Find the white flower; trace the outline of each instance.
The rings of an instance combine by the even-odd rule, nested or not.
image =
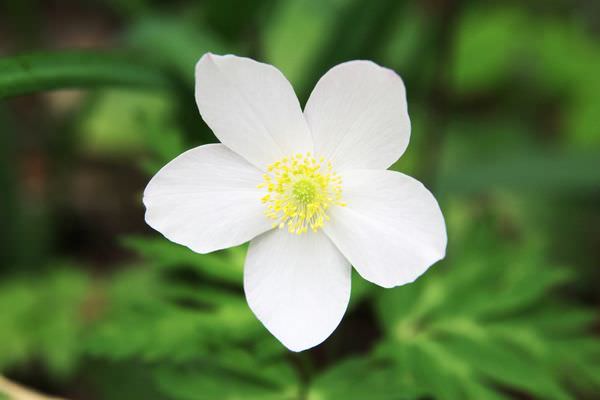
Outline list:
[[[272,66],[236,56],[205,54],[196,65],[196,100],[201,116],[222,143],[205,145],[187,151],[170,162],[153,177],[144,192],[147,223],[171,241],[184,245],[201,254],[250,242],[244,269],[244,288],[249,306],[266,328],[290,350],[299,351],[315,346],[327,338],[340,322],[349,302],[351,265],[367,280],[387,288],[412,282],[444,255],[447,240],[443,216],[434,197],[421,183],[406,175],[386,169],[402,155],[409,143],[410,125],[403,82],[395,72],[368,61],[351,61],[335,66],[320,79],[310,97],[303,112],[291,86],[281,72]]]

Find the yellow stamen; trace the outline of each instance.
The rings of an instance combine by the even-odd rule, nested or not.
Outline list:
[[[257,187],[266,189],[267,193],[260,200],[267,205],[266,216],[274,220],[273,227],[287,228],[289,232],[299,234],[306,233],[309,229],[315,232],[324,225],[329,218],[327,211],[332,205],[345,206],[345,203],[341,201],[342,187],[341,177],[332,171],[332,166],[330,162],[325,163],[323,158],[315,159],[310,153],[293,155],[271,164],[267,168],[268,173],[263,176],[264,182]]]

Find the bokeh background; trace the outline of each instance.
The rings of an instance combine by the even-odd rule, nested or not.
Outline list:
[[[469,1],[245,0],[185,1],[118,0],[94,1],[2,0],[0,12],[0,398],[225,400],[242,399],[324,400],[359,399],[600,399],[600,120],[600,3],[596,0]],[[439,199],[449,230],[448,256],[413,284],[388,290],[373,286],[354,274],[350,307],[340,326],[324,344],[299,354],[289,352],[262,327],[246,305],[241,287],[245,246],[202,256],[173,244],[144,224],[141,194],[152,173],[184,150],[217,140],[201,120],[194,103],[193,65],[206,52],[242,54],[277,66],[289,77],[303,105],[318,78],[333,65],[350,59],[369,59],[396,70],[406,82],[412,129],[411,145],[393,168],[421,179]]]

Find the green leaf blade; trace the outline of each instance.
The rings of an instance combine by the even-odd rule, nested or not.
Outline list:
[[[85,88],[105,86],[129,86],[147,88],[156,88],[168,86],[168,81],[158,68],[152,66],[118,53],[108,53],[88,51],[67,51],[59,52],[34,53],[0,58],[0,99],[15,96],[28,94],[40,91],[71,88]]]

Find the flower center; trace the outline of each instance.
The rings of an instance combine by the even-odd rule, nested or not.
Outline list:
[[[311,180],[305,179],[301,179],[294,183],[292,187],[292,195],[296,203],[300,203],[305,205],[311,203],[315,198],[317,189],[315,185]]]
[[[315,232],[329,220],[327,210],[333,205],[346,206],[341,200],[341,177],[332,171],[332,166],[330,162],[325,163],[323,158],[317,160],[309,153],[284,158],[268,166],[268,173],[263,175],[264,181],[257,187],[266,189],[268,193],[260,199],[267,207],[265,214],[270,218],[274,220],[273,227],[287,228],[289,232],[298,234],[305,233],[310,229]]]

